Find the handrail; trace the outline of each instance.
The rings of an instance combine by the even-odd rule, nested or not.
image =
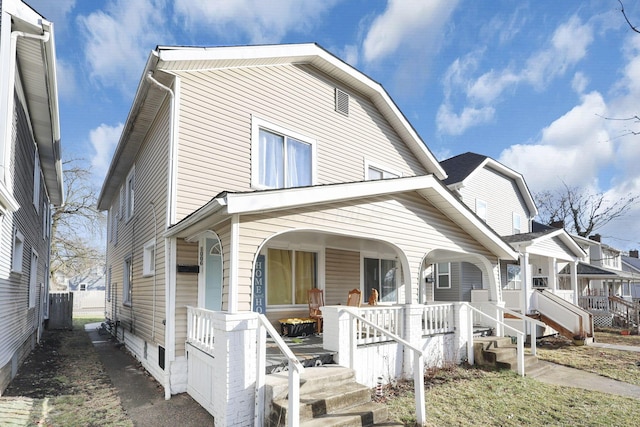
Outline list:
[[[533,324],[531,328],[531,354],[535,356],[537,353],[536,347],[537,333],[534,326],[539,326],[544,327],[548,326],[545,323],[522,314],[504,307],[500,307],[496,305],[498,309],[522,320]]]
[[[461,304],[466,306],[473,311],[502,326],[513,331],[517,334],[517,351],[518,371],[519,375],[523,376],[525,375],[524,362],[524,333],[510,326],[499,320],[494,318],[470,305],[470,303],[465,302],[461,302]],[[468,328],[469,334],[467,344],[468,361],[470,365],[474,364],[473,333],[473,316],[468,316]]]
[[[264,314],[258,314],[259,327],[257,368],[256,383],[256,409],[254,417],[254,423],[255,427],[260,427],[264,425],[263,415],[265,411],[260,407],[260,402],[264,403],[264,394],[266,363],[266,332],[270,335],[288,361],[288,426],[293,427],[299,424],[300,412],[300,375],[304,370],[303,366],[274,328]]]
[[[406,341],[400,337],[368,320],[356,313],[354,309],[348,308],[344,308],[338,311],[348,313],[352,324],[350,338],[351,342],[350,359],[350,366],[353,370],[355,365],[356,332],[357,332],[354,324],[355,320],[359,321],[369,326],[408,348],[415,353],[413,370],[414,372],[414,390],[416,410],[416,425],[423,427],[426,423],[425,394],[424,383],[424,357],[423,350]]]
[[[577,334],[573,330],[572,333],[580,336],[593,337],[594,331],[593,329],[592,314],[588,311],[567,301],[547,290],[543,289],[538,289],[538,297],[541,295],[553,303],[572,313],[578,317],[579,322],[578,326],[579,330]],[[585,333],[585,327],[590,329]]]

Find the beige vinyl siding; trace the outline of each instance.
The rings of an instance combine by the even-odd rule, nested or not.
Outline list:
[[[114,321],[119,320],[126,331],[131,332],[146,341],[164,345],[165,328],[162,322],[166,317],[165,310],[165,285],[166,281],[165,262],[165,242],[163,237],[166,221],[167,200],[169,115],[168,102],[165,102],[158,113],[158,118],[150,130],[135,160],[134,215],[129,221],[121,214],[117,227],[117,244],[109,241],[107,247],[107,268],[112,267],[111,301],[107,305],[107,317]],[[132,284],[132,305],[123,305],[123,296],[124,262],[127,256],[132,256],[133,279]],[[149,242],[155,240],[155,275],[143,276],[143,264],[144,246]],[[113,200],[113,212],[116,212],[120,202],[120,192]],[[122,185],[127,177],[122,176]]]
[[[461,190],[463,202],[475,212],[476,201],[477,197],[487,203],[487,224],[495,230],[500,236],[513,235],[513,212],[518,213],[521,218],[522,233],[529,232],[528,225],[529,212],[518,187],[514,180],[492,169],[485,167],[475,173],[472,179],[465,183],[465,187]]]
[[[534,246],[529,249],[529,253],[541,255],[549,258],[553,257],[564,260],[569,260],[568,257],[572,252],[562,241],[559,237],[554,237],[550,239],[546,239],[536,242]]]
[[[360,253],[355,251],[349,251],[331,248],[327,248],[325,252],[325,303],[328,305],[334,305],[341,304],[346,305],[348,293],[352,288],[360,289],[361,275],[360,271],[361,265]]]
[[[34,173],[35,145],[27,120],[27,116],[19,98],[15,96],[14,120],[12,124],[12,136],[9,157],[9,174],[12,176],[14,195],[21,208],[14,212],[7,213],[0,221],[0,325],[0,393],[7,385],[12,373],[12,358],[19,365],[31,349],[31,339],[38,327],[38,311],[41,299],[40,284],[46,283],[48,275],[49,240],[43,237],[43,213],[42,204],[48,199],[42,180],[40,189],[39,208],[37,213],[33,203],[34,191]],[[14,229],[22,233],[24,240],[22,259],[22,273],[11,272]],[[29,309],[29,295],[32,255],[34,249],[38,254],[38,266],[36,274],[35,307]]]
[[[256,215],[241,216],[240,232],[239,291],[242,301],[248,301],[239,305],[239,310],[250,310],[251,280],[253,262],[255,258],[256,248],[254,244],[249,245],[245,243],[245,237],[268,239],[276,233],[297,229],[316,230],[368,239],[372,234],[371,230],[375,229],[377,238],[395,245],[406,253],[411,271],[405,273],[405,281],[412,283],[413,291],[412,300],[417,302],[417,286],[422,260],[427,253],[434,249],[445,249],[462,252],[480,253],[495,263],[495,257],[471,237],[416,193],[401,195],[374,197],[353,202],[343,202]],[[400,301],[405,290],[399,289]]]
[[[350,111],[348,117],[334,110],[334,95],[336,83],[310,66],[283,65],[257,68],[241,68],[210,71],[180,72],[180,125],[178,165],[178,190],[177,219],[181,219],[222,191],[245,191],[251,189],[251,115],[316,140],[317,160],[317,184],[342,182],[361,181],[365,178],[364,159],[401,171],[406,176],[425,174],[425,170],[368,98],[345,87],[339,87],[350,95]]]
[[[184,354],[187,331],[187,306],[198,307],[198,274],[192,273],[182,273],[178,272],[176,275],[176,290],[175,313],[175,347],[176,355]],[[177,265],[198,265],[198,243],[187,243],[182,239],[177,240]]]

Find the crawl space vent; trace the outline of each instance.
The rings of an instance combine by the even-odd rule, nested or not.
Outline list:
[[[349,115],[349,95],[345,92],[341,90],[336,88],[335,93],[335,107],[336,111],[341,113],[345,115]]]

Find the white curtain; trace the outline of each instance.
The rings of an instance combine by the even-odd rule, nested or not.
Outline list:
[[[259,140],[259,174],[260,184],[270,188],[280,188],[284,187],[284,139],[283,137],[261,129]]]
[[[312,184],[311,169],[311,158],[312,154],[311,145],[296,140],[291,138],[287,138],[287,178],[286,187],[292,187],[307,186]]]

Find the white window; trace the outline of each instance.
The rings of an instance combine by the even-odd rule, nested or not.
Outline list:
[[[119,206],[117,210],[115,206],[110,210],[110,240],[115,247],[118,241],[118,230]]]
[[[372,290],[376,289],[380,302],[393,303],[397,302],[397,292],[396,273],[397,271],[395,259],[364,258],[363,263],[363,276],[364,291],[367,298],[372,294]]]
[[[20,231],[16,229],[14,233],[12,257],[12,266],[11,271],[17,273],[22,273],[22,265],[24,246],[24,235]]]
[[[267,254],[267,304],[271,306],[276,305],[303,305],[308,303],[308,291],[313,288],[317,288],[317,253],[306,251],[274,249],[269,247]]]
[[[107,301],[111,301],[112,277],[112,272],[111,265],[108,269],[107,275],[106,290],[106,297]]]
[[[37,276],[38,268],[38,254],[34,251],[32,251],[31,263],[30,270],[29,287],[28,292],[28,307],[31,308],[35,307],[36,303]]]
[[[376,180],[393,178],[397,178],[403,175],[401,172],[393,170],[382,165],[371,162],[365,159],[365,180]]]
[[[522,289],[521,269],[520,265],[514,264],[507,264],[507,282],[504,288],[505,289],[518,290]]]
[[[154,274],[155,270],[155,242],[152,240],[146,243],[143,250],[143,276],[149,276]]]
[[[480,199],[476,199],[476,215],[481,219],[486,222],[487,216],[487,203],[484,201]]]
[[[41,173],[40,168],[39,154],[37,150],[35,150],[34,169],[34,177],[33,182],[34,180],[33,193],[33,203],[35,208],[37,212],[39,212],[40,200]]]
[[[521,222],[521,218],[520,214],[514,212],[513,215],[513,234],[518,234],[522,233]]]
[[[315,140],[300,134],[266,122],[253,116],[252,121],[252,185],[257,188],[287,188],[313,185],[315,181]]]
[[[127,305],[131,305],[132,298],[133,276],[132,259],[130,256],[125,259],[124,263],[123,282],[123,304]]]
[[[450,263],[436,263],[436,288],[442,289],[446,289],[451,288],[450,271]]]
[[[125,217],[126,221],[129,221],[133,215],[134,211],[134,202],[135,180],[135,167],[129,173],[125,185],[126,185],[125,192],[125,202],[124,200],[125,208]]]

